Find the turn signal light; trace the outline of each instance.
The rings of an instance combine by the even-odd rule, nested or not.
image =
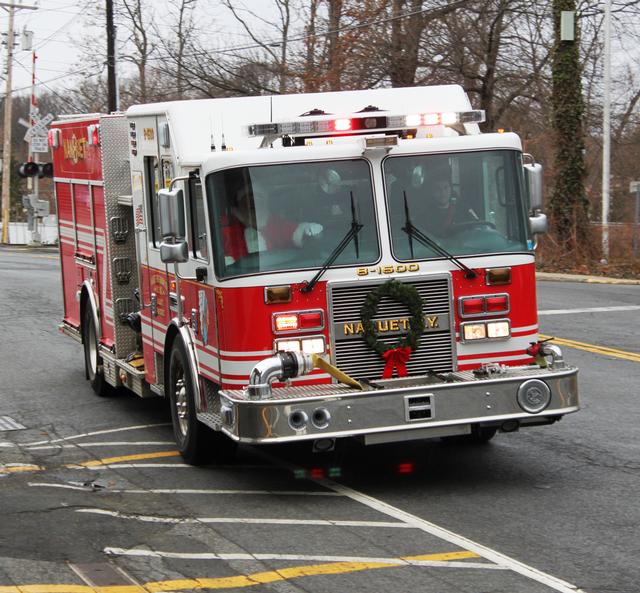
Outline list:
[[[285,331],[299,330],[299,319],[297,314],[292,315],[276,315],[274,319],[275,323],[275,329],[280,332]]]
[[[310,330],[318,330],[323,328],[324,324],[324,313],[320,310],[279,313],[273,315],[273,329],[275,333],[290,332],[302,332]]]

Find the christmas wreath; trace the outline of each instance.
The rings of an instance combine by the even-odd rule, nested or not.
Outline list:
[[[424,330],[423,302],[416,288],[412,285],[391,279],[372,290],[368,295],[360,311],[364,333],[364,338],[367,345],[385,359],[386,362],[382,378],[390,378],[397,367],[399,376],[407,376],[406,363],[409,359],[411,352],[419,348],[419,339]],[[386,344],[379,340],[373,320],[376,314],[380,300],[385,296],[402,303],[408,307],[410,315],[408,332],[394,344]]]

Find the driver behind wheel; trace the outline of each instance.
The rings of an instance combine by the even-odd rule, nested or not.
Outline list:
[[[429,183],[425,184],[427,189],[426,198],[423,203],[423,207],[416,217],[416,222],[420,221],[428,232],[441,236],[447,236],[456,223],[479,219],[472,209],[465,210],[460,203],[454,191],[447,171],[440,170],[434,173]]]
[[[265,189],[256,184],[252,186],[243,186],[237,193],[234,202],[231,207],[231,216],[228,224],[224,226],[224,241],[225,263],[229,265],[240,258],[252,253],[278,249],[301,248],[306,237],[311,237],[319,235],[323,229],[322,225],[310,222],[296,223],[270,211],[269,197]]]

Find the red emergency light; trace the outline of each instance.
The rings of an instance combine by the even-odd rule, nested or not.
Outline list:
[[[87,127],[88,139],[88,144],[94,146],[99,146],[100,142],[100,133],[99,128],[100,128],[99,124],[92,124]]]
[[[347,118],[343,118],[332,121],[332,125],[333,129],[338,132],[343,131],[348,131],[352,129],[352,123],[351,119]]]
[[[49,147],[54,148],[58,148],[60,145],[60,137],[61,133],[60,129],[55,128],[48,131],[48,143]]]
[[[463,297],[458,300],[460,316],[464,318],[500,314],[505,314],[509,312],[509,294],[505,294],[487,295],[480,295],[469,297]]]
[[[485,119],[485,110],[472,110],[460,112],[419,113],[396,115],[389,115],[381,111],[370,111],[365,115],[358,115],[351,117],[331,117],[323,114],[313,118],[306,116],[295,121],[285,122],[272,122],[260,124],[251,124],[247,129],[249,136],[321,136],[331,135],[333,133],[356,132],[378,132],[403,130],[436,125],[452,126],[457,124],[476,123],[482,123]]]

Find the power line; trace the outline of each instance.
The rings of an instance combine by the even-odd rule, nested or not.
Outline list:
[[[102,71],[97,71],[93,73],[87,73],[85,68],[66,73],[44,81],[38,80],[36,86],[40,85],[45,86],[49,83],[53,82],[60,79],[65,78],[79,74],[86,76],[88,78],[96,76],[102,73]],[[19,92],[21,91],[30,89],[31,85],[19,88],[13,89],[13,93]],[[28,71],[28,69],[21,63],[17,62],[18,65],[25,70]]]
[[[360,29],[368,28],[373,26],[422,14],[440,12],[443,8],[427,8],[418,10],[407,12],[400,15],[388,17],[363,23],[334,29],[308,35],[303,35],[285,39],[286,43],[290,43],[308,40],[309,39],[326,37],[338,33],[342,33]],[[280,46],[284,41],[280,39],[273,39],[273,40],[252,44],[216,50],[203,50],[191,53],[184,54],[183,57],[202,57],[214,54],[224,54],[253,49],[264,49],[266,45],[271,47]],[[166,56],[150,56],[147,60],[166,60]],[[464,0],[460,0],[447,8],[449,8],[464,4]]]
[[[43,40],[37,45],[35,49],[37,50],[41,49],[45,45],[59,32],[64,29],[76,19],[83,12],[81,11],[74,14],[74,16],[63,24],[62,26],[57,29],[48,37]]]

